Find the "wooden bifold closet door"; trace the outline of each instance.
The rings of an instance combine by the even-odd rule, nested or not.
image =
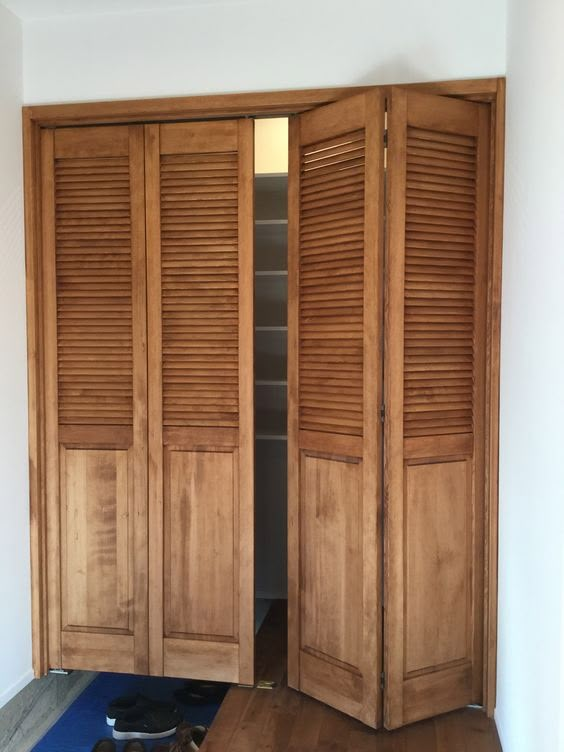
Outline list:
[[[47,537],[47,558],[49,661],[52,667],[147,673],[147,408],[144,162],[142,125],[44,130],[42,134],[42,238],[43,252]]]
[[[372,726],[396,727],[483,700],[487,414],[490,152],[489,107],[480,103],[383,87],[290,117],[288,245],[288,684]],[[253,124],[251,118],[209,121],[52,128],[41,129],[41,375],[44,392],[42,479],[45,492],[45,583],[49,666],[175,676],[249,684],[254,683]]]
[[[386,676],[385,723],[389,729],[473,703],[481,705],[483,676],[485,404],[489,165],[489,116],[485,105],[394,89],[389,101],[387,300],[385,364],[386,408],[385,628]]]
[[[489,114],[485,105],[384,88],[294,117],[291,123],[289,187],[289,684],[371,725],[392,728],[482,700],[484,565],[484,452],[489,152]],[[384,112],[388,111],[386,163]]]
[[[289,631],[289,684],[375,727],[380,721],[381,609],[381,531],[379,525],[381,474],[380,406],[382,395],[382,231],[384,100],[379,92],[363,94],[292,118],[290,126],[289,193],[289,288],[288,399]]]
[[[253,289],[253,122],[248,120],[146,125],[149,378],[149,463],[150,673],[253,684],[254,678],[254,542]]]
[[[254,677],[253,489],[253,122],[232,121],[58,129],[42,132],[42,217],[44,254],[47,532],[49,664],[54,667],[146,673],[251,683]]]

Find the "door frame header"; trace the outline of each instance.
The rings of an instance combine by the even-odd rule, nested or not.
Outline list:
[[[315,89],[202,95],[182,97],[141,99],[23,106],[24,121],[30,121],[41,127],[58,127],[75,125],[146,122],[151,120],[162,121],[189,119],[252,116],[259,117],[293,115],[349,96],[384,87],[372,85]],[[498,78],[477,79],[406,84],[405,86],[429,93],[460,97],[483,102],[493,102],[496,98],[502,79]]]

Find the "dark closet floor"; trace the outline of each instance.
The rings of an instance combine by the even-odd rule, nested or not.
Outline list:
[[[277,681],[277,688],[273,690],[250,689],[235,687],[230,689],[217,715],[201,752],[502,752],[494,722],[480,710],[468,708],[454,712],[392,732],[382,730],[375,732],[356,721],[330,708],[287,687],[285,673],[285,608],[278,602],[271,610],[259,633],[257,647],[257,678]]]

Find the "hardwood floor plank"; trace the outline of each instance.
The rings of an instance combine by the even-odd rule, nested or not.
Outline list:
[[[359,722],[305,695],[288,688],[286,682],[286,620],[285,607],[278,603],[273,606],[258,635],[256,660],[257,680],[269,680],[277,682],[273,690],[251,689],[235,687],[229,690],[200,752],[502,752],[495,725],[480,709],[466,708],[390,732],[383,729],[373,731]]]
[[[325,713],[324,707],[320,704],[301,696],[301,703],[297,717],[291,733],[289,745],[285,752],[309,752],[318,748],[317,746]]]

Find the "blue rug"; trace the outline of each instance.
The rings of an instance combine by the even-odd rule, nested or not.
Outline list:
[[[33,749],[33,752],[90,752],[94,744],[99,738],[112,736],[112,730],[105,722],[107,706],[112,699],[120,696],[139,692],[155,699],[174,700],[173,692],[184,685],[185,680],[124,674],[100,673],[71,705]],[[184,718],[192,724],[210,725],[219,709],[219,704],[214,704],[199,706],[188,706],[178,702],[178,707]],[[163,741],[172,741],[174,736],[166,740],[145,742],[147,749],[151,750],[152,746]],[[117,751],[121,752],[126,742],[116,741]]]

